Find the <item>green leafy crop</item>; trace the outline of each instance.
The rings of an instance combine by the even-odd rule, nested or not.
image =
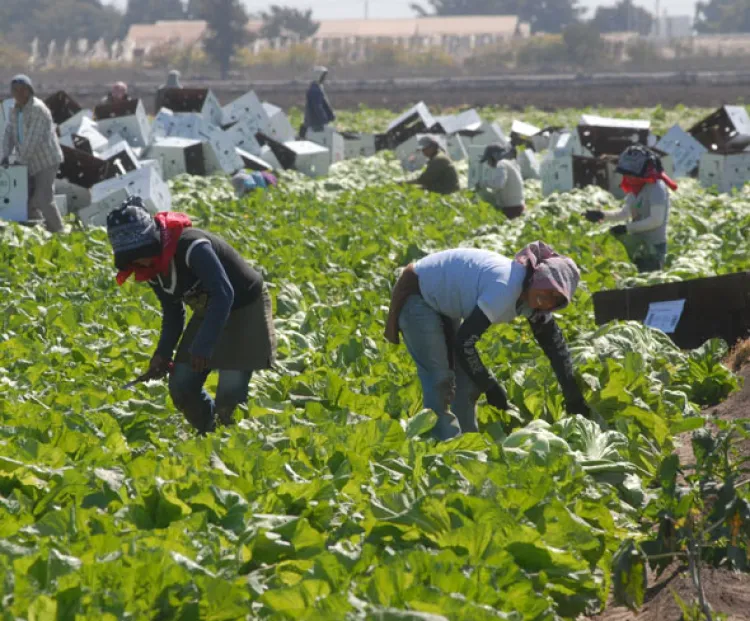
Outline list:
[[[196,224],[222,236],[263,272],[274,297],[279,346],[279,367],[252,380],[250,401],[234,428],[199,439],[172,406],[163,383],[151,382],[132,392],[121,388],[147,366],[161,323],[156,300],[144,285],[115,286],[111,253],[103,229],[57,237],[12,225],[0,225],[0,620],[231,619],[294,619],[553,620],[598,610],[609,595],[613,562],[630,568],[632,580],[640,580],[636,546],[617,553],[621,541],[638,538],[644,508],[656,506],[653,496],[676,433],[704,426],[698,405],[721,400],[738,384],[719,362],[726,346],[713,342],[694,352],[681,352],[662,334],[631,322],[595,327],[590,294],[601,289],[747,269],[750,210],[746,195],[717,198],[686,181],[675,198],[667,272],[638,277],[619,242],[581,219],[584,209],[615,203],[597,188],[542,200],[538,183],[528,183],[528,215],[511,222],[469,193],[440,198],[390,183],[401,172],[390,155],[336,165],[330,178],[314,181],[285,172],[277,190],[236,201],[227,179],[178,178],[172,182],[176,208],[188,212]],[[425,438],[435,415],[423,410],[415,369],[404,348],[391,347],[382,336],[395,269],[431,251],[462,245],[490,248],[509,255],[538,238],[577,260],[584,278],[574,303],[560,315],[594,419],[567,418],[553,373],[523,323],[494,327],[481,344],[484,357],[507,388],[515,408],[507,414],[480,403],[481,432],[441,444]]]

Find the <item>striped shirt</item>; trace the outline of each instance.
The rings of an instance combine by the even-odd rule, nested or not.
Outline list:
[[[15,149],[17,153],[21,164],[27,166],[29,175],[33,176],[45,169],[59,166],[63,160],[63,155],[55,132],[55,128],[50,111],[42,100],[32,97],[22,110],[14,106],[11,110],[2,143],[2,157],[9,157]]]

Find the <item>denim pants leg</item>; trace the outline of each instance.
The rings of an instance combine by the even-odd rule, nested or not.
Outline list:
[[[455,396],[452,405],[452,410],[458,420],[462,433],[469,433],[478,432],[478,427],[476,413],[476,404],[481,393],[476,385],[461,367],[457,363],[455,372],[456,378],[456,385]]]
[[[210,371],[198,373],[192,370],[191,365],[184,363],[177,363],[170,376],[169,383],[170,394],[176,408],[181,411],[194,428],[202,435],[215,430],[214,401],[203,387]]]
[[[188,421],[202,434],[209,433],[215,429],[217,416],[222,424],[230,424],[232,415],[239,404],[247,400],[252,371],[220,370],[216,398],[215,402],[203,387],[210,371],[195,373],[187,363],[177,363],[170,377],[169,387],[174,404],[185,416]]]
[[[238,405],[247,401],[249,392],[249,384],[252,377],[252,371],[228,370],[223,370],[219,372],[219,378],[216,395],[215,410],[216,417],[221,424],[228,425],[232,424],[233,420],[232,416]]]
[[[664,269],[666,256],[667,247],[667,243],[661,243],[648,246],[649,251],[647,255],[635,261],[635,263],[640,273],[647,273]]]
[[[437,414],[438,420],[433,430],[433,436],[440,440],[448,440],[460,434],[460,429],[457,420],[450,410],[450,406],[455,390],[455,375],[450,368],[444,330],[441,316],[428,305],[420,295],[412,295],[407,300],[399,317],[399,325],[407,348],[416,364],[423,391],[423,405]]]

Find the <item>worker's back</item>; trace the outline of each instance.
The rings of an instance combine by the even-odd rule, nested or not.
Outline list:
[[[422,187],[429,191],[441,194],[450,194],[456,192],[460,189],[459,184],[458,174],[453,163],[447,155],[440,150],[428,163],[426,168],[422,176]]]

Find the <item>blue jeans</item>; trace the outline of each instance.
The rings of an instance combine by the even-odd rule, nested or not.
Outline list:
[[[634,261],[640,273],[647,273],[664,269],[667,250],[667,243],[661,243],[659,244],[654,244],[649,246],[649,252],[646,256],[638,258]]]
[[[175,406],[201,435],[211,432],[216,428],[216,419],[225,424],[229,424],[233,413],[238,405],[248,400],[249,385],[252,375],[252,371],[223,370],[219,372],[219,379],[215,402],[203,387],[210,371],[195,373],[189,364],[177,363],[170,376],[169,383],[170,393]]]
[[[462,433],[477,432],[476,405],[480,391],[466,373],[457,364],[455,371],[450,369],[448,349],[441,315],[434,310],[418,295],[412,295],[407,300],[399,317],[399,325],[407,348],[416,364],[423,391],[423,405],[437,414],[438,420],[433,430],[433,436],[440,440],[448,440]],[[453,327],[455,333],[460,325],[460,321],[455,321]]]

